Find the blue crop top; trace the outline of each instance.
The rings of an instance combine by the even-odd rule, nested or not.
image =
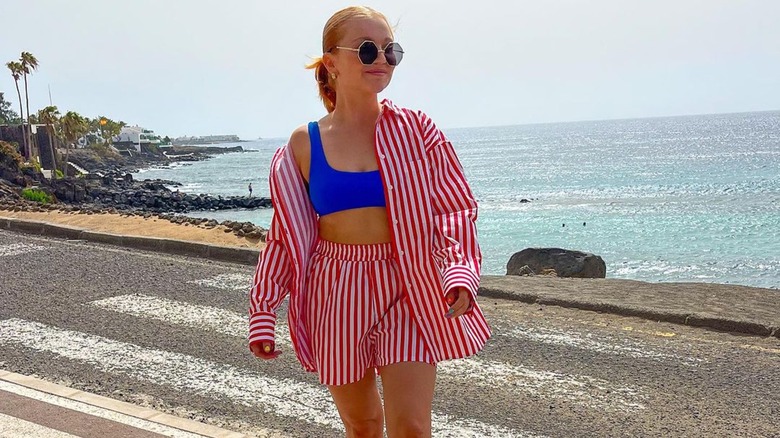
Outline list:
[[[340,171],[330,167],[325,156],[317,122],[311,122],[308,126],[311,148],[311,154],[309,184],[309,196],[315,211],[321,216],[340,211],[357,208],[370,207],[385,207],[384,189],[379,170],[363,172]]]

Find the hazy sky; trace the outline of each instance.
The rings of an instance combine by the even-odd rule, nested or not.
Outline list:
[[[380,0],[367,3],[398,23],[396,38],[407,51],[390,87],[383,94],[400,105],[426,110],[442,128],[780,109],[780,0],[550,0],[526,1]],[[0,0],[0,62],[14,60],[22,50],[32,52],[40,60],[40,70],[30,79],[31,106],[37,109],[48,104],[47,84],[51,86],[55,106],[93,117],[102,114],[172,136],[235,133],[246,139],[287,136],[297,126],[324,115],[311,71],[302,68],[310,57],[321,53],[321,31],[330,14],[352,3],[324,0],[310,1],[94,0]],[[5,68],[0,76],[0,88],[14,103],[17,97],[11,76]]]

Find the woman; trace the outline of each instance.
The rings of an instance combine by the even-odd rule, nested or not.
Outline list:
[[[323,56],[312,65],[328,115],[294,131],[287,145],[278,150],[271,163],[270,187],[274,213],[251,289],[249,345],[258,358],[271,359],[281,354],[275,347],[276,310],[285,296],[290,295],[288,322],[296,356],[306,370],[316,372],[331,393],[349,436],[382,436],[386,421],[388,436],[429,436],[437,361],[467,357],[481,350],[491,333],[476,300],[482,258],[476,233],[477,205],[450,142],[424,113],[401,108],[386,100],[378,102],[377,94],[387,87],[403,53],[385,16],[367,7],[350,7],[335,13],[326,24],[323,35]],[[382,377],[384,409],[376,385],[376,371]]]

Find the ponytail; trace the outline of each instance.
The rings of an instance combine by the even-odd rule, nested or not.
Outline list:
[[[329,113],[334,111],[336,103],[336,92],[334,86],[326,68],[322,61],[322,58],[315,58],[314,62],[306,66],[307,69],[314,69],[315,77],[318,85],[319,95],[326,109]]]

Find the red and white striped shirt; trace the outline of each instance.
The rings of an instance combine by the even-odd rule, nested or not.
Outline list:
[[[481,350],[490,335],[490,329],[475,299],[479,284],[482,257],[477,238],[477,204],[452,145],[426,114],[396,106],[386,99],[381,102],[382,111],[376,126],[375,148],[386,199],[386,208],[394,246],[405,283],[405,291],[420,330],[436,361],[469,356]],[[307,268],[318,234],[318,220],[289,145],[278,149],[272,160],[270,175],[270,190],[274,211],[266,239],[266,246],[260,254],[250,294],[249,343],[275,340],[276,309],[289,294],[288,324],[295,352],[304,369],[314,371],[309,339],[301,321],[301,313],[305,306],[307,293],[305,289]],[[445,293],[456,287],[463,287],[471,292],[474,308],[459,318],[449,319],[445,317],[448,307],[445,301]]]

